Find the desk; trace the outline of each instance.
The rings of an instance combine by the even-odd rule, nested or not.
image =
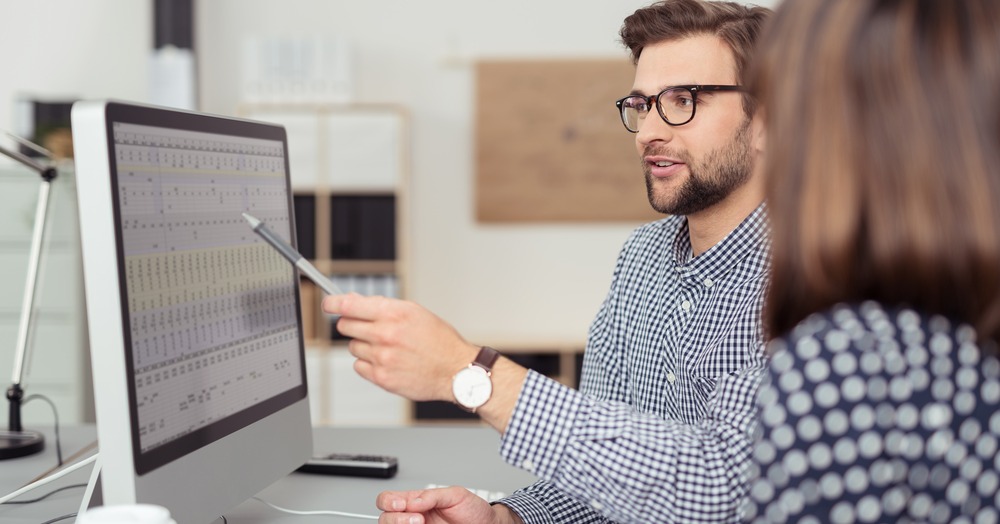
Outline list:
[[[340,452],[396,455],[399,460],[399,471],[393,479],[370,479],[293,473],[260,492],[258,496],[274,504],[296,510],[334,510],[377,515],[374,503],[376,495],[383,490],[419,489],[430,483],[463,486],[509,493],[534,481],[535,477],[504,463],[498,454],[499,437],[495,431],[486,427],[421,426],[396,428],[315,428],[314,445],[317,452]],[[28,505],[0,505],[0,522],[7,524],[36,523],[76,511],[84,490],[80,488],[57,493],[44,501]],[[0,462],[0,496],[12,492],[55,465],[54,436],[50,430],[46,435],[47,450],[38,455]],[[304,517],[281,513],[253,500],[249,500],[225,514],[230,524],[271,523],[307,524],[311,522],[338,523],[374,522],[340,517]],[[92,443],[96,432],[93,426],[65,428],[62,435],[64,457],[68,457]],[[62,486],[88,482],[90,466],[26,494],[22,498],[34,498]]]

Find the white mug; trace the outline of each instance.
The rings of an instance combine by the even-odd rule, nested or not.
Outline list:
[[[101,506],[89,509],[79,516],[76,520],[77,524],[177,524],[171,517],[169,510],[160,506],[148,504],[136,504],[134,505],[117,505]]]

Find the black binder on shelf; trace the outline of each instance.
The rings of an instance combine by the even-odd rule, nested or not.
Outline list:
[[[294,195],[293,199],[294,205],[294,215],[296,230],[297,249],[302,256],[309,260],[316,260],[316,231],[315,229],[316,203],[314,195]]]
[[[331,255],[332,259],[355,260],[393,260],[396,256],[396,212],[395,195],[336,195],[330,197],[330,207]]]

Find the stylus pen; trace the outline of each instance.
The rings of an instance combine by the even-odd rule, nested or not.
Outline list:
[[[337,286],[291,246],[269,230],[262,221],[246,213],[241,213],[255,232],[295,266],[305,275],[329,295],[344,294]]]

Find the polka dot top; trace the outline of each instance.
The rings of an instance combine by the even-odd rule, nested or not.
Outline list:
[[[761,434],[753,456],[751,489],[742,512],[748,522],[790,522],[813,523],[884,522],[997,523],[1000,518],[1000,408],[1000,366],[995,345],[979,347],[974,330],[966,325],[955,325],[941,316],[926,316],[907,309],[888,309],[870,301],[858,306],[838,306],[823,314],[814,315],[799,324],[790,335],[772,342],[771,374],[759,391]]]

